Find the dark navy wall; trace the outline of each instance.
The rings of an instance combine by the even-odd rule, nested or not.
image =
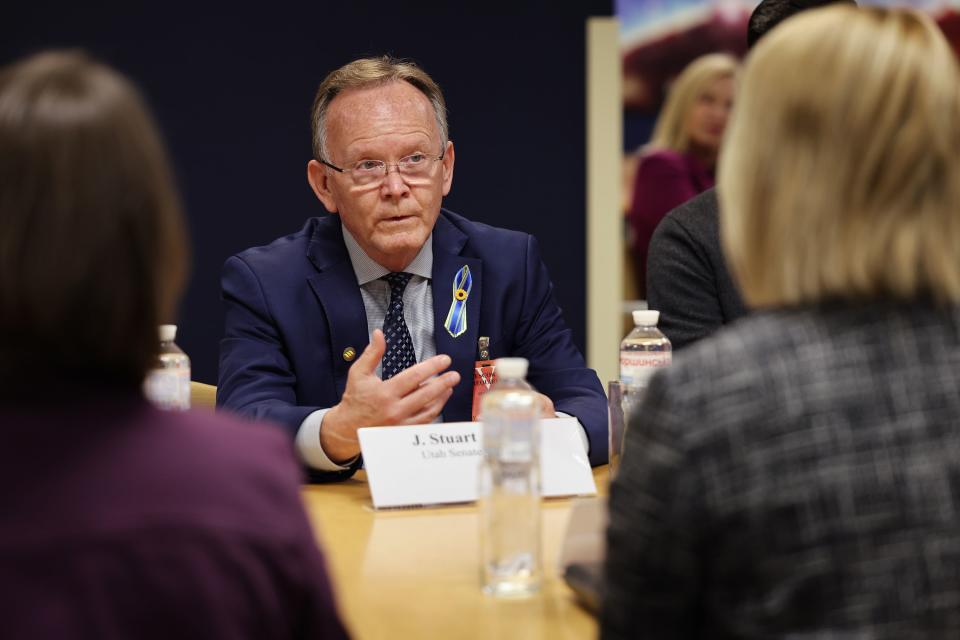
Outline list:
[[[501,7],[488,3],[454,10],[439,2],[436,7],[403,8],[397,3],[317,2],[285,7],[268,3],[238,3],[215,10],[198,3],[178,9],[168,3],[152,3],[148,7],[80,8],[78,3],[23,3],[6,9],[0,28],[0,63],[49,47],[82,47],[130,75],[146,94],[169,144],[185,205],[193,244],[193,274],[181,307],[179,344],[193,357],[194,379],[215,383],[222,314],[219,299],[219,271],[230,254],[298,229],[308,216],[327,215],[306,184],[305,165],[310,156],[308,112],[316,86],[328,71],[358,56],[388,53],[416,60],[439,82],[447,97],[451,134],[457,156],[453,188],[444,205],[478,221],[532,232],[539,240],[567,319],[582,350],[585,343],[585,20],[588,15],[610,15],[611,2],[580,2],[578,7],[557,8],[552,2],[506,3]]]

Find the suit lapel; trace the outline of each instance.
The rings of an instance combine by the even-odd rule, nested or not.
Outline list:
[[[365,309],[354,271],[343,241],[339,221],[335,215],[321,220],[308,246],[308,258],[317,269],[317,273],[308,276],[308,282],[318,299],[328,323],[330,342],[329,347],[338,396],[342,396],[346,383],[348,369],[369,342]],[[355,349],[355,356],[348,361],[344,359],[345,349]]]
[[[451,369],[460,372],[461,381],[454,390],[443,411],[444,421],[470,420],[472,404],[473,370],[477,354],[477,342],[479,335],[480,306],[482,299],[482,263],[480,259],[460,255],[468,237],[441,215],[438,219],[433,232],[433,257],[432,286],[434,313],[434,332],[437,354],[448,354],[452,360]],[[471,270],[472,286],[466,305],[467,325],[465,333],[455,338],[445,328],[444,323],[453,300],[453,282],[458,271],[465,265]]]

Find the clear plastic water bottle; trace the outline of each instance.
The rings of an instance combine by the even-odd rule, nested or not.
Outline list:
[[[639,404],[645,392],[650,378],[657,369],[672,364],[672,346],[668,338],[658,329],[659,311],[653,310],[634,310],[633,315],[635,327],[623,340],[620,347],[620,379],[622,388],[625,423],[629,424],[630,417]]]
[[[191,371],[189,358],[175,343],[177,325],[161,325],[159,329],[160,345],[157,366],[149,372],[145,380],[145,396],[159,408],[169,410],[186,410],[190,408],[190,391]]]
[[[536,593],[540,589],[542,578],[540,494],[540,404],[536,393],[525,381],[528,362],[522,358],[502,358],[495,361],[497,381],[482,398],[481,411],[484,457],[479,474],[479,506],[481,530],[482,578],[485,592],[496,596],[521,597]]]

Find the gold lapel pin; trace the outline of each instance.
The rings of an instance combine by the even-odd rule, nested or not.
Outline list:
[[[345,361],[350,362],[354,360],[356,356],[356,350],[352,347],[347,347],[342,351],[342,356]]]

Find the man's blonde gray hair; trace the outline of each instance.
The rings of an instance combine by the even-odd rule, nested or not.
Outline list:
[[[316,160],[329,160],[326,145],[326,118],[329,106],[335,97],[345,90],[375,87],[398,81],[407,82],[423,93],[430,101],[434,111],[438,130],[440,134],[440,150],[445,149],[449,137],[444,98],[439,87],[429,75],[413,62],[382,56],[383,57],[357,59],[328,74],[319,87],[314,100],[311,112],[312,138],[313,153]]]
[[[883,298],[908,301],[926,297],[944,303],[960,303],[960,80],[957,62],[941,31],[928,17],[910,10],[835,6],[803,13],[783,23],[757,44],[747,61],[733,115],[719,161],[718,193],[721,204],[721,231],[727,257],[747,303],[760,307]]]

